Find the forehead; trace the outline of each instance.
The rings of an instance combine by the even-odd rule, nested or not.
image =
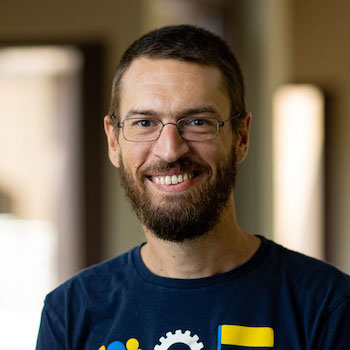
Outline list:
[[[215,67],[196,63],[180,61],[173,59],[161,59],[139,58],[134,60],[123,76],[121,83],[120,106],[120,112],[122,116],[131,109],[156,109],[160,112],[175,113],[184,108],[200,108],[207,105],[225,115],[230,112],[230,103],[228,95],[223,83],[222,75],[219,69]]]

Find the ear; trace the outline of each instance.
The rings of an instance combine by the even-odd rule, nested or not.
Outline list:
[[[106,115],[104,119],[104,127],[107,138],[108,146],[108,152],[110,160],[115,167],[119,168],[120,166],[120,148],[118,140],[118,133],[117,133],[113,124],[113,121],[110,116]]]
[[[240,163],[244,161],[248,152],[249,140],[249,136],[251,120],[252,117],[250,112],[246,113],[240,125],[238,126],[236,144],[236,150],[237,162]]]

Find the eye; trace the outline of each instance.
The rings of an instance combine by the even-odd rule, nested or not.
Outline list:
[[[185,124],[191,127],[209,127],[216,126],[216,119],[211,118],[207,118],[203,117],[204,118],[191,118],[186,121]]]
[[[194,126],[201,126],[205,125],[206,121],[203,119],[195,119],[191,120],[190,124]]]
[[[132,127],[148,128],[156,126],[156,121],[151,119],[130,119],[132,123]]]
[[[144,127],[150,127],[152,125],[152,121],[150,120],[140,120],[138,123],[139,126]]]

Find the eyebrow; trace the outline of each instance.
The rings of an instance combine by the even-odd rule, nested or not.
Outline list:
[[[214,107],[210,106],[204,106],[202,107],[185,109],[176,114],[175,116],[179,118],[183,117],[187,117],[204,113],[208,113],[213,114],[216,116],[220,115],[216,109]],[[159,117],[162,115],[161,114],[151,109],[139,109],[136,108],[129,110],[124,118],[128,118],[134,116],[140,116],[138,115],[145,116]]]
[[[152,110],[146,110],[132,109],[128,111],[125,117],[126,118],[128,118],[137,115],[153,116],[158,117],[159,115],[156,111]]]

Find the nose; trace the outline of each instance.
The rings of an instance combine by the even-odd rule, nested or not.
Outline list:
[[[159,137],[155,142],[153,149],[153,152],[157,157],[161,158],[169,163],[174,162],[180,158],[188,152],[189,152],[189,147],[186,141],[182,139],[176,127],[176,124],[172,123],[166,123],[164,126],[162,131]]]

